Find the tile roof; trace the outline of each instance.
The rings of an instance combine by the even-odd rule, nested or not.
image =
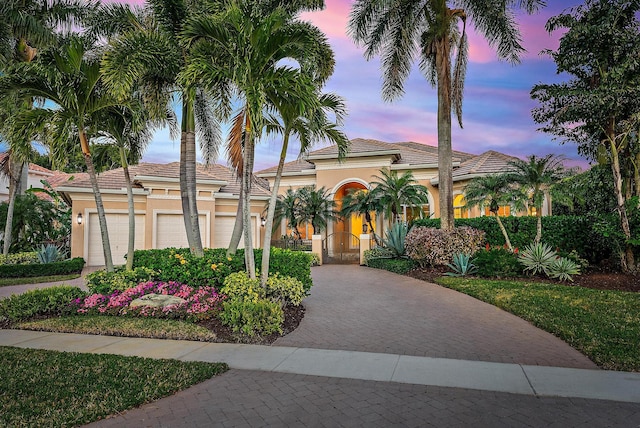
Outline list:
[[[167,164],[143,163],[128,167],[134,188],[142,189],[144,183],[135,177],[153,177],[179,179],[179,161]],[[240,184],[231,170],[225,166],[214,164],[207,166],[198,164],[196,168],[196,179],[201,180],[210,180],[223,181],[227,183],[220,189],[220,193],[239,194]],[[98,184],[101,189],[112,189],[119,190],[125,188],[126,184],[123,167],[98,174]],[[91,188],[90,179],[88,173],[78,173],[72,175],[71,179],[66,179],[57,183],[54,188],[68,187],[85,188]],[[252,194],[263,196],[269,194],[268,183],[261,179],[256,179]]]
[[[283,166],[283,174],[299,172],[306,170],[312,170],[316,169],[314,164],[303,159],[297,159],[297,160],[285,163]],[[276,173],[277,169],[277,165],[272,167],[256,172],[257,175],[272,175]]]
[[[437,147],[431,145],[415,142],[400,142],[395,144],[411,148],[417,150],[425,151],[434,155],[437,156]],[[477,156],[477,155],[472,154],[464,152],[453,150],[453,160],[463,162],[473,158]]]
[[[469,175],[482,174],[481,175],[502,173],[511,170],[509,163],[517,159],[517,158],[498,152],[490,150],[464,162],[458,168],[453,171],[453,177],[454,179]]]

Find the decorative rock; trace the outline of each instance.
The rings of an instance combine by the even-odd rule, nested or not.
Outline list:
[[[129,307],[134,307],[145,306],[162,308],[173,305],[178,305],[182,303],[186,302],[186,300],[175,296],[170,295],[166,295],[151,293],[134,300],[129,304]]]

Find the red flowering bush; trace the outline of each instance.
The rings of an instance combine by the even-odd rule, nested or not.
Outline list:
[[[83,298],[76,299],[71,303],[77,307],[76,312],[80,314],[94,314],[121,315],[166,318],[176,318],[194,321],[213,318],[220,310],[222,302],[226,296],[219,295],[213,287],[202,287],[196,288],[176,282],[157,282],[149,281],[123,291],[116,290],[109,295],[93,294]],[[175,296],[185,300],[184,302],[163,307],[140,306],[136,307],[129,306],[132,301],[148,294],[155,294]]]

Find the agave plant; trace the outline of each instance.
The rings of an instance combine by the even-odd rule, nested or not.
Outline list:
[[[453,255],[453,264],[447,264],[447,266],[454,271],[445,273],[445,275],[450,276],[460,277],[473,274],[477,272],[477,266],[472,262],[471,258],[471,254],[458,253]]]
[[[548,275],[551,267],[557,257],[556,253],[549,245],[542,243],[533,243],[526,247],[519,253],[518,260],[525,266],[524,270],[529,271],[533,274],[544,273]]]
[[[405,223],[401,222],[395,222],[390,229],[385,232],[385,237],[383,241],[384,246],[391,252],[394,258],[398,258],[405,257],[405,241],[408,231],[408,227]]]
[[[38,259],[41,264],[51,263],[57,261],[61,259],[63,255],[58,247],[52,244],[45,245],[47,246],[42,245],[40,249],[37,251],[37,255]]]
[[[549,277],[558,279],[561,281],[573,281],[572,276],[580,274],[580,270],[578,265],[572,260],[563,257],[559,257],[553,261],[549,269]]]

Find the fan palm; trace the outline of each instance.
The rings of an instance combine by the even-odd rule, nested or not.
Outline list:
[[[497,49],[498,57],[516,63],[524,50],[515,21],[514,9],[521,8],[531,14],[546,3],[542,0],[517,0],[494,1],[460,0],[356,0],[350,16],[349,28],[350,34],[357,44],[366,46],[365,56],[368,60],[379,54],[382,59],[383,78],[382,95],[385,100],[395,100],[404,94],[404,83],[409,75],[412,63],[416,57],[420,57],[420,69],[437,91],[438,97],[438,157],[440,216],[442,229],[452,229],[454,225],[452,168],[451,113],[453,108],[461,127],[463,89],[468,53],[466,26],[467,21]],[[452,56],[456,57],[452,71]]]
[[[409,207],[420,207],[428,202],[428,191],[426,187],[420,184],[415,180],[411,171],[407,171],[399,176],[397,171],[391,171],[386,168],[380,170],[381,176],[374,176],[377,181],[372,181],[374,197],[377,199],[381,211],[395,223],[399,221],[403,205]]]
[[[504,237],[507,247],[511,250],[513,249],[507,232],[499,216],[499,210],[500,206],[511,205],[515,204],[518,208],[522,207],[525,196],[513,187],[512,183],[508,175],[503,174],[497,175],[489,175],[472,179],[464,188],[464,192],[466,203],[466,207],[483,206],[488,207],[490,212],[495,218]]]
[[[184,221],[189,245],[194,256],[203,256],[203,250],[196,201],[196,133],[199,137],[201,150],[207,162],[217,159],[217,148],[220,144],[219,118],[221,113],[216,110],[213,97],[196,84],[186,84],[178,79],[180,71],[187,66],[192,53],[187,45],[180,43],[180,34],[188,20],[207,11],[208,4],[184,0],[149,0],[144,10],[130,10],[124,5],[109,5],[96,17],[92,31],[110,37],[110,44],[102,62],[106,83],[110,91],[120,98],[127,98],[137,86],[141,90],[153,117],[160,117],[174,100],[174,95],[180,99],[181,107],[180,166],[180,186]]]
[[[304,1],[272,1],[258,2],[246,0],[228,1],[222,12],[193,17],[184,28],[183,37],[194,53],[183,75],[184,82],[200,82],[211,91],[217,93],[223,104],[228,104],[233,94],[240,98],[243,119],[240,126],[232,129],[241,133],[242,137],[233,140],[242,142],[242,162],[243,222],[245,226],[250,224],[250,203],[255,144],[260,138],[268,121],[265,109],[270,108],[270,96],[287,93],[292,97],[305,98],[307,86],[301,76],[308,74],[318,85],[326,80],[333,70],[333,56],[325,54],[330,49],[321,32],[314,26],[296,19],[297,14],[303,10],[316,8],[318,2]],[[244,227],[245,261],[249,275],[255,279],[255,262],[252,249],[253,245],[250,227]],[[296,61],[300,66],[299,70],[280,64],[284,59]],[[300,103],[301,113],[304,113],[305,103]]]
[[[571,171],[566,169],[562,163],[564,157],[551,154],[542,157],[538,157],[534,155],[529,156],[526,161],[518,159],[508,163],[513,170],[509,175],[510,179],[521,187],[522,191],[528,194],[532,203],[536,210],[537,223],[535,243],[540,242],[542,233],[542,226],[541,222],[543,201],[548,194],[551,186],[557,183],[569,175]]]
[[[98,116],[109,110],[117,114],[123,108],[122,103],[106,93],[101,81],[100,64],[95,55],[88,55],[88,41],[75,35],[59,47],[48,52],[36,62],[19,64],[7,74],[0,77],[0,97],[16,95],[24,99],[37,98],[55,103],[57,108],[37,107],[28,111],[23,111],[17,119],[26,135],[31,135],[46,128],[51,137],[50,152],[55,164],[59,163],[65,156],[66,141],[71,137],[78,138],[81,147],[94,194],[101,233],[105,263],[108,271],[114,271],[104,208],[90,149],[88,132],[95,123]]]

